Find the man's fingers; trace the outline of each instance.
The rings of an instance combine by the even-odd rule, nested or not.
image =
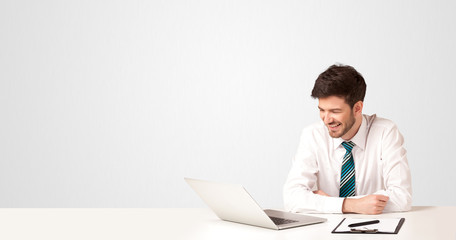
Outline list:
[[[371,206],[376,207],[384,208],[386,205],[386,203],[385,202],[378,201],[376,202]]]
[[[386,202],[380,201],[378,201],[375,205],[375,207],[382,208],[384,208],[386,206]]]
[[[384,202],[386,202],[390,199],[389,198],[388,196],[380,195],[375,195],[377,200]]]

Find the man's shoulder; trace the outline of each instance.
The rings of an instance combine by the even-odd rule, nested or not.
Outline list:
[[[311,136],[314,138],[324,138],[329,135],[326,127],[322,121],[317,121],[319,122],[315,122],[305,127],[304,128],[302,131],[303,135]]]
[[[366,119],[368,127],[371,130],[380,130],[387,131],[398,127],[396,125],[392,120],[386,118],[380,117],[379,117],[375,114],[371,115],[364,115],[365,120]]]

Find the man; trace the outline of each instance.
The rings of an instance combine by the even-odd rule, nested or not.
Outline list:
[[[383,212],[402,211],[410,211],[412,194],[410,171],[407,160],[403,137],[393,122],[387,119],[362,114],[366,85],[362,76],[352,66],[333,65],[324,72],[320,74],[315,83],[311,96],[318,99],[318,107],[322,121],[306,127],[302,132],[299,146],[286,182],[284,186],[284,196],[285,208],[289,211],[298,212],[347,213],[378,214]]]

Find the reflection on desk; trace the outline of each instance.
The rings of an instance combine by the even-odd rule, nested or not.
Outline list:
[[[443,239],[456,240],[456,226],[453,221],[456,216],[456,207],[413,207],[411,211],[400,213],[391,213],[376,215],[378,219],[384,218],[405,217],[405,222],[398,235],[360,235],[330,234],[335,226],[345,217],[372,218],[372,215],[347,214],[313,214],[329,219],[324,223],[279,231],[223,221],[219,219],[208,209],[177,208],[163,209],[0,209],[0,239],[124,239],[196,239],[200,240],[209,239],[213,240],[226,239],[234,240],[243,239],[267,239],[296,239],[300,240],[315,239]]]

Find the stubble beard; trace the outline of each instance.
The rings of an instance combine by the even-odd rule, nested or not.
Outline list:
[[[349,131],[350,131],[355,123],[356,120],[354,116],[353,111],[349,119],[346,124],[341,133],[333,132],[332,133],[327,125],[329,135],[333,138],[339,138],[343,136]],[[341,125],[344,126],[344,124]]]

